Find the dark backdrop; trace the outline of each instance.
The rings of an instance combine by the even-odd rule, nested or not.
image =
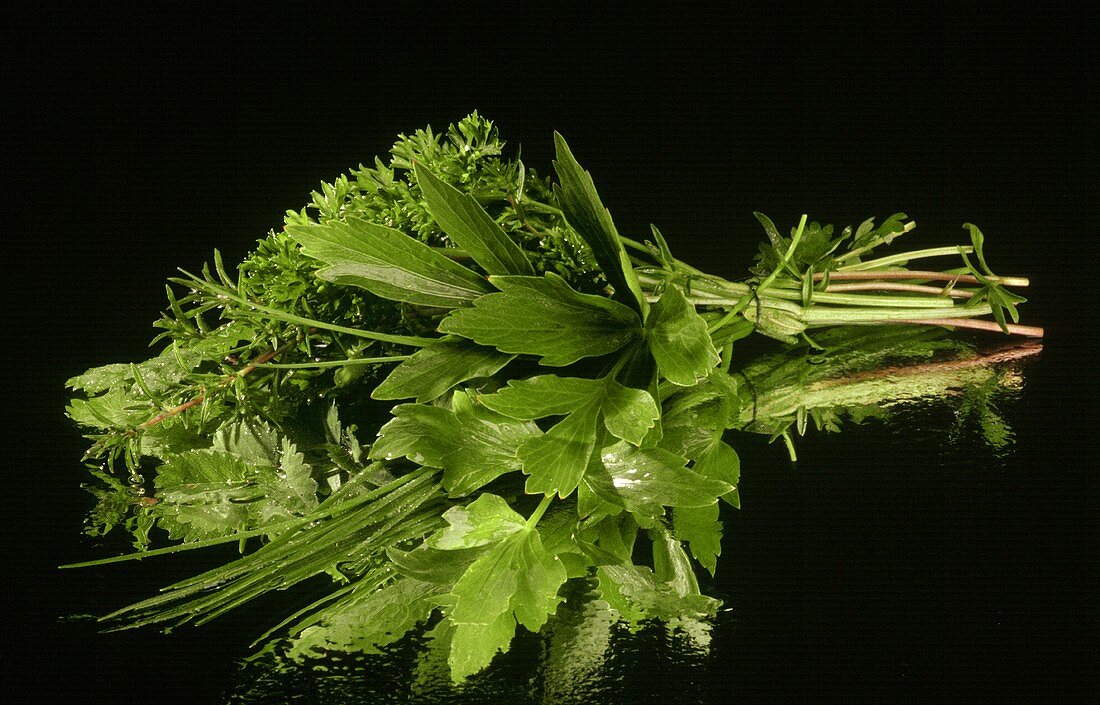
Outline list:
[[[988,236],[993,269],[1032,276],[1025,319],[1049,328],[1041,377],[1028,398],[1032,466],[995,487],[997,523],[961,553],[968,558],[991,549],[999,562],[973,579],[1016,575],[1003,631],[993,630],[988,664],[953,662],[943,629],[911,649],[926,655],[921,686],[942,699],[968,683],[993,701],[1036,687],[1053,700],[1096,687],[1090,642],[1096,625],[1093,484],[1085,472],[1097,460],[1091,440],[1096,334],[1088,292],[1095,261],[1095,141],[1079,105],[1097,88],[1079,19],[1028,5],[973,6],[962,14],[947,3],[928,3],[922,13],[811,3],[719,14],[683,6],[626,8],[605,19],[560,8],[542,15],[474,7],[446,16],[430,8],[358,17],[342,7],[149,14],[106,10],[79,16],[50,2],[21,26],[12,97],[21,129],[4,131],[10,242],[8,350],[17,354],[7,415],[20,434],[10,446],[7,548],[19,597],[6,600],[2,659],[7,682],[29,702],[60,692],[84,702],[202,701],[225,686],[220,662],[237,657],[248,639],[226,624],[170,637],[96,637],[55,624],[58,614],[139,598],[180,570],[143,564],[85,574],[57,573],[51,566],[91,556],[95,546],[81,537],[80,437],[63,419],[64,379],[92,365],[143,358],[152,322],[163,305],[163,281],[178,266],[198,268],[216,246],[234,262],[320,183],[388,149],[395,134],[430,124],[440,129],[474,109],[493,119],[529,165],[547,170],[554,129],[566,135],[625,234],[640,234],[657,222],[681,258],[732,277],[745,269],[761,235],[751,211],[762,210],[784,227],[802,214],[842,225],[904,209],[930,244],[960,241],[963,221],[977,222]],[[757,663],[751,695],[785,694],[813,701],[820,694],[864,695],[858,677],[885,665],[865,649],[845,661],[842,644],[813,645],[812,631],[795,650],[726,654],[731,663]],[[778,485],[757,531],[777,532],[778,569],[795,575],[806,556],[782,553],[786,520],[809,522],[802,508],[824,489],[806,489],[788,505]],[[869,673],[886,700],[913,695],[915,685],[888,673]],[[943,558],[923,552],[913,560],[932,566]],[[875,550],[896,552],[906,545],[902,537]],[[842,590],[822,580],[813,590]],[[850,538],[846,552],[868,547]]]

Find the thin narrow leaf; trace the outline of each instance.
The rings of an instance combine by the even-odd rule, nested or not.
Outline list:
[[[643,310],[644,299],[638,299],[629,280],[634,275],[629,265],[624,266],[625,251],[609,212],[601,202],[589,172],[585,171],[576,160],[564,138],[559,133],[555,133],[556,158],[554,165],[561,184],[554,189],[562,205],[567,219],[590,247],[601,269],[614,289],[616,298],[639,311]]]
[[[449,308],[467,304],[490,289],[487,282],[477,274],[424,244],[394,229],[355,218],[349,218],[347,222],[335,221],[325,224],[293,225],[287,227],[287,232],[300,243],[305,254],[331,264],[318,272],[319,276],[335,283],[359,286],[381,297],[419,305]]]
[[[467,253],[490,274],[509,275],[534,275],[535,271],[520,248],[478,203],[474,197],[459,190],[441,180],[421,165],[417,163],[415,170],[417,181],[421,188],[433,218],[456,245]]]

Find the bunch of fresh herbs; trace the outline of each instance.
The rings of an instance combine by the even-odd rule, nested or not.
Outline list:
[[[1035,336],[1041,330],[1018,325],[1019,278],[996,276],[986,264],[982,231],[969,224],[970,244],[880,255],[876,251],[914,228],[903,213],[838,231],[804,219],[786,235],[759,213],[767,237],[747,280],[727,282],[676,259],[657,228],[644,243],[619,234],[590,177],[557,134],[554,181],[505,156],[495,127],[475,112],[439,136],[428,129],[400,137],[390,156],[323,186],[306,209],[287,212],[285,230],[271,234],[232,272],[216,252],[212,265],[172,280],[152,360],[96,368],[68,381],[76,393],[67,413],[88,432],[89,489],[98,497],[87,530],[99,535],[121,525],[133,534],[137,553],[93,563],[148,557],[229,542],[240,544],[241,557],[109,616],[121,626],[208,621],[258,597],[327,574],[332,590],[273,627],[302,651],[349,642],[375,649],[431,618],[456,680],[477,672],[509,645],[518,626],[538,632],[576,584],[628,623],[656,618],[684,627],[713,615],[719,602],[701,593],[695,570],[716,571],[722,533],[718,502],[739,505],[740,461],[728,431],[762,431],[789,441],[791,426],[835,426],[840,398],[851,415],[883,398],[882,389],[828,383],[854,368],[953,346],[927,326],[968,327]],[[754,331],[796,347],[797,357],[734,366],[736,342]],[[910,262],[957,256],[954,269],[910,269]]]

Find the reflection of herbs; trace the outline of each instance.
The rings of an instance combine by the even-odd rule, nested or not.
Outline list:
[[[838,431],[844,418],[856,424],[868,418],[885,416],[890,408],[908,402],[960,394],[958,429],[977,426],[990,446],[1004,447],[1013,436],[995,406],[995,400],[1014,388],[1016,376],[1007,365],[1040,352],[1039,343],[1027,342],[979,352],[960,340],[949,338],[936,331],[894,327],[854,330],[834,329],[818,337],[816,343],[827,346],[824,351],[805,346],[754,360],[734,374],[742,379],[741,429],[784,438],[789,444],[791,427],[801,436],[811,421],[818,430]]]
[[[98,534],[126,522],[144,558],[234,541],[244,556],[113,614],[121,626],[210,620],[263,594],[328,574],[333,591],[280,623],[299,653],[351,643],[367,650],[388,643],[434,614],[443,616],[434,629],[456,680],[477,672],[510,643],[518,626],[540,631],[578,580],[594,587],[605,606],[630,624],[656,617],[695,631],[719,604],[700,592],[694,564],[715,572],[721,541],[718,500],[737,506],[740,461],[725,432],[745,429],[789,438],[788,427],[836,426],[839,407],[849,413],[920,387],[926,393],[947,389],[959,376],[900,387],[894,379],[859,378],[876,365],[919,359],[957,347],[921,324],[984,328],[1031,336],[1042,332],[1016,323],[1018,297],[1004,289],[1027,281],[993,274],[986,265],[981,231],[970,225],[971,244],[866,258],[914,227],[902,214],[839,232],[804,219],[787,239],[762,215],[768,239],[747,282],[729,282],[675,259],[658,230],[644,243],[619,236],[588,175],[557,135],[556,184],[505,158],[494,127],[475,113],[439,137],[427,129],[399,140],[388,165],[379,160],[327,186],[231,273],[216,253],[212,267],[177,278],[159,327],[163,353],[143,363],[96,368],[68,382],[79,393],[67,412],[89,432],[100,500],[89,529]],[[754,331],[799,347],[781,357],[733,367],[734,343]],[[963,267],[939,271],[906,269],[910,261],[961,255]],[[155,527],[178,544],[149,549]]]

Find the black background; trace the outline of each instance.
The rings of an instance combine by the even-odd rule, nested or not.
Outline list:
[[[388,149],[396,133],[457,120],[474,108],[496,121],[510,146],[522,145],[525,162],[545,173],[558,129],[590,171],[623,233],[640,234],[657,222],[682,260],[734,277],[748,264],[761,233],[750,213],[761,209],[783,227],[802,214],[843,225],[904,209],[929,245],[963,241],[962,222],[976,222],[986,232],[993,269],[1033,278],[1024,321],[1048,326],[1046,349],[1023,398],[1021,451],[1008,473],[996,463],[962,483],[874,482],[851,472],[834,484],[788,476],[756,487],[756,512],[740,526],[745,540],[726,588],[741,598],[748,639],[720,649],[707,686],[679,697],[712,703],[726,690],[748,701],[771,697],[939,701],[958,697],[996,702],[1032,693],[1053,702],[1096,691],[1093,465],[1095,322],[1087,302],[1095,262],[1095,141],[1081,103],[1098,90],[1079,17],[1028,5],[971,6],[964,14],[938,2],[915,14],[866,5],[795,4],[723,15],[684,6],[625,8],[604,19],[560,8],[542,16],[475,8],[354,16],[345,8],[146,14],[105,10],[79,18],[51,3],[20,26],[11,96],[20,129],[4,131],[10,261],[8,346],[14,392],[5,406],[10,425],[22,432],[9,446],[6,550],[12,553],[7,581],[21,596],[5,600],[3,654],[6,688],[25,700],[207,702],[227,686],[225,663],[241,655],[248,638],[228,623],[172,635],[102,637],[56,621],[59,615],[123,604],[193,567],[140,565],[62,574],[52,566],[101,554],[79,531],[86,500],[79,489],[81,438],[63,419],[64,379],[93,365],[144,358],[151,322],[163,305],[163,281],[179,266],[197,268],[216,246],[234,262],[320,183]],[[818,453],[823,462],[871,466],[883,458],[856,441]],[[829,565],[851,555],[867,556],[847,578],[832,580]],[[936,540],[908,539],[930,510]]]

